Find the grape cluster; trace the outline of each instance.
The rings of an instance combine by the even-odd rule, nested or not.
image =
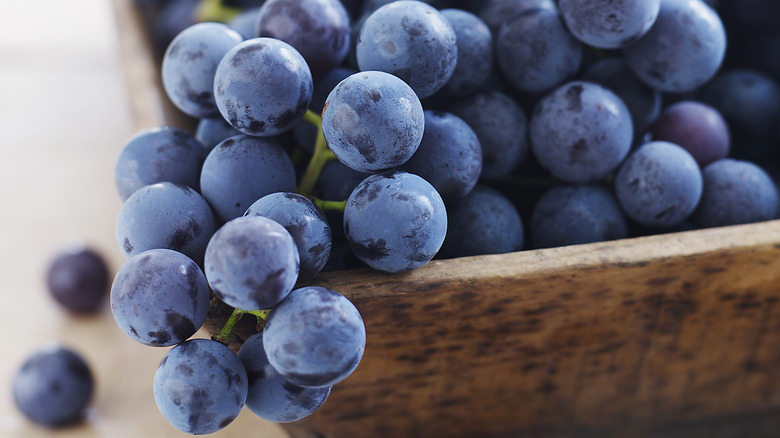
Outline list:
[[[653,232],[771,220],[778,216],[778,189],[769,172],[754,162],[769,163],[778,156],[780,96],[775,74],[741,66],[726,53],[727,37],[747,21],[724,21],[719,11],[742,10],[736,1],[670,0],[613,1],[603,0],[461,0],[399,1],[273,0],[232,3],[202,0],[234,19],[189,25],[171,37],[162,57],[162,84],[171,101],[198,124],[193,134],[166,125],[137,134],[125,147],[117,163],[116,184],[124,203],[117,225],[117,243],[129,260],[114,280],[110,301],[117,323],[133,338],[147,345],[172,346],[155,375],[154,392],[160,411],[174,426],[191,433],[209,433],[229,425],[244,404],[261,417],[280,422],[295,421],[312,413],[359,364],[366,344],[365,326],[357,309],[339,292],[311,285],[322,271],[362,265],[392,274],[417,269],[431,260],[602,241]],[[214,340],[190,339],[203,324],[210,300],[236,309]],[[222,345],[238,315],[255,315],[264,330],[245,340],[237,355]]]

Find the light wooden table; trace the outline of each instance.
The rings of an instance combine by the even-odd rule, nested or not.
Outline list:
[[[115,159],[134,129],[119,54],[112,3],[104,0],[36,0],[4,0],[0,23],[0,226],[0,277],[4,283],[0,295],[0,331],[3,335],[0,359],[0,437],[160,437],[191,436],[174,430],[158,413],[152,395],[153,372],[166,350],[137,345],[118,329],[107,307],[95,318],[76,318],[62,311],[48,296],[44,282],[45,269],[53,253],[72,239],[82,239],[106,255],[114,272],[124,263],[114,240],[114,224],[121,205],[112,180]],[[84,424],[55,432],[31,424],[15,409],[9,389],[13,375],[27,355],[51,340],[63,342],[81,353],[91,366],[97,381],[96,394]],[[246,409],[234,423],[213,437],[286,437],[280,426],[261,420]]]

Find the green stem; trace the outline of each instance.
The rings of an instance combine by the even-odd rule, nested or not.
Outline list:
[[[320,116],[308,109],[303,118],[304,121],[317,127],[317,136],[313,153],[306,170],[297,188],[297,192],[305,196],[309,196],[312,192],[324,166],[328,162],[336,158],[332,151],[329,149],[322,130],[322,120]]]
[[[220,331],[212,336],[213,340],[220,342],[226,345],[229,344],[228,338],[237,323],[244,314],[250,314],[255,316],[258,321],[258,327],[262,326],[267,318],[271,310],[246,311],[239,309],[234,309],[230,316]]]
[[[227,23],[233,18],[241,12],[241,9],[224,6],[221,0],[201,0],[196,11],[196,16],[199,21],[218,22]]]
[[[335,211],[344,212],[347,201],[346,200],[342,201],[330,201],[318,199],[319,198],[309,197],[312,201],[314,203],[324,211]]]

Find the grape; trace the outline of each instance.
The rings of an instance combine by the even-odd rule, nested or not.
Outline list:
[[[726,158],[711,163],[703,168],[703,191],[700,203],[693,217],[695,224],[700,227],[714,227],[757,222],[770,220],[778,218],[778,190],[776,185],[765,171],[754,163]]]
[[[287,380],[301,386],[322,388],[334,385],[349,376],[359,363],[365,350],[366,338],[365,328],[361,315],[355,307],[346,297],[330,289],[315,286],[296,289],[292,292],[272,310],[266,322],[262,340],[269,363]]]
[[[565,181],[575,183],[593,182],[603,178],[620,164],[629,152],[633,138],[633,127],[630,115],[622,100],[609,90],[597,84],[583,81],[572,81],[558,88],[544,97],[535,107],[530,122],[530,137],[532,148],[541,165],[550,171],[552,175]]]
[[[496,91],[484,91],[456,101],[449,107],[449,111],[463,120],[470,126],[478,138],[482,151],[482,167],[480,178],[487,179],[497,179],[507,175],[519,166],[528,154],[529,146],[527,137],[528,123],[526,114],[516,101],[506,94]]]
[[[355,69],[344,67],[336,67],[315,80],[313,90],[312,99],[310,105],[310,109],[318,114],[322,113],[328,96],[333,89],[342,81],[353,74],[358,73]]]
[[[174,105],[186,114],[198,118],[219,116],[213,92],[214,79],[218,64],[226,53],[243,40],[242,36],[223,23],[199,23],[188,27],[176,36],[167,48],[162,61],[161,77],[164,90]]]
[[[505,21],[518,15],[530,9],[541,8],[549,9],[557,13],[557,7],[554,0],[486,0],[479,13],[479,17],[487,24],[493,35],[497,35]]]
[[[207,244],[216,227],[213,214],[206,200],[194,190],[188,187],[165,182],[142,187],[127,199],[120,211],[117,223],[117,241],[123,255],[128,258],[150,249],[165,248],[179,251],[197,261],[201,260]]]
[[[655,24],[641,39],[623,50],[624,58],[627,64],[643,82],[660,91],[678,93],[691,91],[705,83],[713,77],[722,63],[725,54],[726,40],[725,30],[719,17],[710,7],[700,0],[661,0],[661,7]]]
[[[117,325],[132,339],[145,345],[154,346],[173,346],[191,337],[204,323],[208,312],[210,293],[207,281],[199,266],[191,259],[179,252],[167,249],[152,249],[136,255],[126,262],[116,275],[111,290],[111,309]]]
[[[288,130],[301,119],[310,103],[313,85],[311,72],[303,57],[289,44],[273,38],[264,37],[246,40],[232,48],[221,60],[214,76],[214,93],[219,112],[233,127],[246,134],[264,137],[276,135]]]
[[[702,88],[702,101],[715,107],[725,118],[737,136],[744,136],[757,138],[766,137],[773,140],[780,112],[780,86],[775,79],[760,71],[749,69],[730,69],[719,74],[710,82]]]
[[[554,247],[619,239],[628,237],[628,226],[626,218],[613,194],[602,186],[591,184],[587,185],[561,185],[546,191],[536,204],[531,218],[530,237],[534,248]]]
[[[153,392],[156,404],[163,417],[172,425],[178,429],[191,434],[209,434],[224,428],[236,418],[244,406],[248,389],[248,381],[246,371],[238,356],[226,346],[218,342],[206,339],[193,339],[175,346],[164,356],[154,375]]]
[[[458,9],[443,9],[440,14],[451,24],[456,36],[457,54],[456,66],[452,75],[439,92],[449,96],[464,96],[475,92],[488,80],[493,64],[493,39],[490,30],[485,23],[474,14]]]
[[[250,204],[269,193],[284,191],[290,192],[295,190],[296,181],[295,168],[289,156],[273,139],[261,138],[241,135],[229,138],[216,146],[210,153],[203,164],[200,181],[203,196],[211,205],[219,218],[224,222],[242,216]]]
[[[453,114],[439,111],[424,111],[425,125],[424,134],[419,147],[415,153],[400,169],[420,176],[430,183],[445,200],[462,197],[468,194],[477,182],[481,172],[482,164],[482,150],[477,136],[467,123]]]
[[[522,220],[515,207],[508,198],[500,192],[488,186],[477,184],[465,197],[447,203],[448,225],[446,237],[438,256],[445,258],[472,256],[486,254],[497,254],[513,252],[523,249],[524,239],[524,233]]]
[[[727,156],[730,148],[730,137],[727,124],[719,112],[715,108],[697,101],[680,101],[666,108],[652,127],[651,133],[653,140],[667,141],[683,147],[690,153],[702,168],[708,164]]]
[[[120,196],[123,202],[137,190],[146,185],[162,182],[169,182],[188,186],[198,191],[200,170],[206,154],[203,144],[190,134],[182,129],[169,126],[161,126],[144,130],[133,136],[123,148],[118,158],[115,170],[115,181]]]
[[[360,71],[377,70],[393,74],[407,83],[421,99],[430,96],[443,87],[455,71],[457,59],[456,35],[451,25],[435,8],[420,1],[395,1],[378,8],[367,17],[361,28],[356,46],[356,58]]]
[[[48,427],[59,427],[71,424],[81,419],[91,400],[94,390],[94,379],[88,364],[77,352],[57,343],[52,343],[38,350],[25,360],[14,376],[12,384],[13,399],[19,410],[30,420],[40,425]]]
[[[559,0],[559,8],[565,23],[572,34],[584,43],[597,48],[612,49],[625,47],[635,42],[645,34],[655,22],[660,8],[660,0]]]
[[[627,215],[639,223],[649,227],[670,227],[680,224],[693,212],[698,203],[702,193],[702,174],[693,156],[680,146],[665,141],[654,141],[645,144],[631,154],[622,165],[615,178],[615,190],[618,201]]]
[[[395,171],[370,176],[358,185],[348,199],[344,213],[344,229],[350,247],[358,258],[375,269],[388,272],[400,272],[415,269],[425,264],[434,257],[442,245],[447,229],[447,217],[444,203],[435,188],[422,178],[416,175],[400,171]]]
[[[331,387],[315,388],[303,387],[289,382],[276,371],[269,363],[263,345],[263,333],[259,332],[249,337],[241,346],[238,352],[238,356],[242,361],[246,369],[249,381],[248,393],[246,405],[253,413],[267,420],[279,423],[285,423],[297,421],[310,415],[314,412],[324,403],[331,391]]]
[[[280,224],[289,232],[295,243],[300,257],[300,269],[298,281],[308,281],[315,277],[325,265],[328,259],[332,243],[330,226],[322,210],[306,197],[296,193],[284,192],[278,192],[264,196],[252,204],[246,212],[244,216],[262,216],[273,220]]]
[[[201,0],[167,0],[165,5],[153,16],[151,26],[153,37],[153,48],[156,55],[156,59],[161,59],[173,39],[188,27],[197,23],[196,12]]]
[[[635,136],[642,135],[658,117],[662,110],[662,93],[644,84],[626,65],[623,59],[619,57],[604,58],[589,65],[581,74],[580,79],[597,83],[613,91],[624,103],[628,109],[633,122]]]
[[[327,163],[323,168],[317,184],[321,198],[329,200],[346,200],[357,185],[370,175],[353,170],[336,159]]]
[[[329,146],[337,158],[352,169],[362,172],[378,172],[396,167],[407,161],[418,148],[424,132],[424,118],[422,106],[418,98],[409,86],[397,77],[380,71],[368,71],[351,75],[336,86],[328,96],[322,116],[322,129]]]
[[[329,71],[340,64],[346,57],[350,47],[351,30],[349,17],[345,8],[339,0],[267,0],[260,9],[255,35],[263,37],[272,37],[286,42],[297,49],[306,61],[311,70],[313,76],[317,77]]]
[[[253,38],[257,36],[257,22],[259,18],[260,6],[257,6],[245,9],[235,16],[227,23],[229,27],[239,33],[243,38],[245,40]]]
[[[297,248],[289,232],[277,222],[262,216],[248,216],[234,219],[222,226],[211,239],[206,250],[204,265],[204,270],[210,286],[217,297],[230,306],[251,311],[271,308],[288,295],[295,285],[299,272],[299,256]]]
[[[49,264],[46,273],[46,282],[48,290],[57,303],[69,311],[79,314],[88,314],[97,312],[104,303],[109,291],[109,268],[103,256],[97,251],[82,244],[61,249]]]
[[[205,118],[199,121],[196,127],[195,136],[204,146],[208,154],[216,145],[229,138],[241,134],[241,132],[232,127],[225,119],[220,116],[216,118]]]
[[[544,7],[537,7],[528,9],[504,22],[495,38],[495,54],[500,70],[508,82],[518,90],[526,92],[546,92],[574,76],[580,66],[582,58],[582,44],[568,32],[560,18],[557,10]]]

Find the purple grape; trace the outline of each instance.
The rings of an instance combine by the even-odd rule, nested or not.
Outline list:
[[[478,90],[487,80],[493,66],[493,38],[489,28],[480,18],[469,12],[458,9],[443,9],[440,14],[451,24],[456,36],[457,54],[456,66],[452,75],[439,92],[449,96],[465,96]]]
[[[11,389],[16,406],[27,418],[39,425],[54,428],[72,424],[81,419],[92,398],[94,391],[94,378],[87,362],[76,352],[57,343],[53,343],[40,349],[27,358],[14,375]]]
[[[241,134],[241,132],[232,127],[222,116],[215,118],[206,118],[199,120],[196,127],[195,136],[202,144],[205,148],[207,155],[216,145],[229,138]]]
[[[660,0],[559,0],[559,6],[560,12],[568,28],[572,34],[584,43],[597,48],[612,49],[625,47],[635,42],[645,34],[654,23],[658,15],[660,7]]]
[[[683,147],[690,153],[702,168],[712,162],[726,157],[730,149],[730,137],[728,127],[720,112],[713,107],[697,101],[681,101],[667,107],[653,125],[651,131],[652,140],[671,142]]]
[[[230,306],[250,311],[271,308],[288,295],[293,288],[298,278],[300,257],[295,243],[289,232],[279,223],[262,216],[247,216],[230,220],[216,232],[210,241],[206,250],[204,265],[205,275],[214,293],[224,302]]]
[[[357,63],[361,71],[375,70],[390,73],[400,78],[407,83],[421,99],[431,96],[445,85],[455,71],[457,59],[456,35],[450,23],[434,7],[419,1],[409,1],[403,0],[391,2],[377,9],[368,16],[362,26],[356,46]]]
[[[633,127],[630,113],[620,98],[608,89],[594,83],[579,81],[572,81],[554,90],[537,103],[530,120],[530,136],[532,149],[540,164],[554,176],[568,182],[577,183],[593,182],[601,179],[617,168],[629,152],[633,139]]]
[[[238,357],[242,360],[247,372],[249,383],[246,405],[253,413],[264,419],[279,423],[285,423],[297,421],[310,415],[314,412],[324,403],[331,391],[331,387],[315,388],[300,386],[290,382],[281,375],[269,362],[263,346],[263,333],[260,332],[249,337],[241,346],[238,352]]]
[[[703,169],[703,192],[701,200],[693,218],[695,223],[700,227],[714,227],[766,221],[778,218],[778,190],[776,185],[765,171],[754,163],[726,158],[712,162]]]
[[[188,27],[176,36],[168,47],[162,60],[161,75],[162,83],[167,95],[177,108],[186,114],[197,118],[214,117],[219,115],[214,96],[213,84],[217,67],[221,60],[233,47],[242,42],[242,36],[224,24],[210,22],[194,24]]]
[[[478,14],[481,19],[486,23],[494,36],[498,34],[504,22],[528,10],[538,8],[546,8],[557,13],[557,4],[552,0],[481,0],[483,4]]]
[[[154,399],[160,412],[169,423],[178,429],[191,434],[209,434],[222,429],[231,423],[240,413],[245,403],[248,390],[248,381],[246,371],[242,363],[235,353],[226,346],[218,342],[206,339],[193,339],[175,346],[165,355],[154,374],[153,389]]]
[[[208,313],[210,293],[207,281],[199,266],[191,259],[179,252],[167,249],[152,249],[136,255],[125,263],[115,277],[111,290],[111,310],[117,325],[132,339],[145,345],[154,346],[173,346],[191,337],[204,323]]]
[[[272,310],[266,322],[262,340],[269,364],[287,380],[301,386],[322,388],[332,386],[348,377],[358,365],[363,355],[366,344],[366,331],[361,315],[355,307],[346,297],[330,289],[315,286],[297,289],[292,292]]]
[[[681,223],[690,216],[699,202],[702,192],[702,175],[699,167],[692,155],[680,146],[669,142],[655,141],[646,143],[633,152],[622,165],[615,178],[615,190],[618,201],[627,215],[640,224],[650,227],[672,227]]]
[[[108,295],[110,277],[109,268],[102,254],[93,249],[80,244],[81,245],[66,248],[58,252],[53,260],[49,263],[46,273],[46,284],[51,295],[59,304],[69,311],[79,314],[87,314],[94,313],[101,309]]]
[[[320,76],[341,64],[346,57],[350,47],[351,30],[349,18],[346,10],[339,0],[266,0],[260,10],[256,24],[255,36],[275,38],[284,41],[294,47],[305,59],[314,77]]]

